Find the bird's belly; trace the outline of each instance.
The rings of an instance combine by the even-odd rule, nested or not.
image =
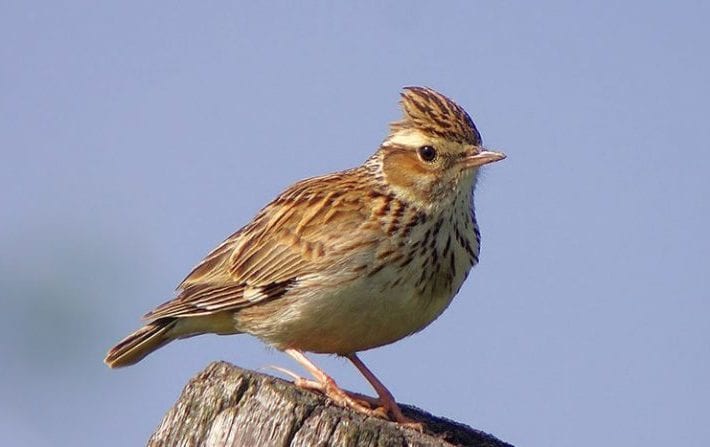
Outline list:
[[[283,297],[291,302],[268,318],[268,323],[247,331],[260,337],[280,349],[293,348],[312,352],[345,354],[369,349],[391,343],[423,329],[439,316],[450,303],[458,287],[426,288],[423,292],[415,286],[416,280],[405,280],[393,285],[393,274],[388,267],[373,276],[364,276],[353,281],[346,287],[317,287],[318,278],[305,282],[294,294],[297,298]]]

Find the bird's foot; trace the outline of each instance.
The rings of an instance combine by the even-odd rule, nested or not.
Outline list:
[[[424,432],[424,424],[416,421],[404,415],[395,400],[394,400],[390,394],[390,399],[382,398],[379,399],[380,406],[375,409],[376,412],[383,414],[383,418],[396,422],[400,425],[414,429],[420,432]]]
[[[332,378],[326,375],[325,383],[304,378],[291,371],[284,368],[272,365],[271,368],[275,369],[292,378],[296,386],[312,391],[316,391],[324,395],[334,401],[338,405],[350,408],[370,416],[392,421],[404,426],[423,432],[424,425],[409,418],[403,415],[398,405],[391,395],[383,402],[381,399],[341,389]]]
[[[346,356],[358,369],[373,387],[380,398],[376,399],[377,405],[375,411],[382,415],[383,418],[396,422],[401,425],[423,432],[424,430],[424,424],[404,416],[396,401],[391,393],[364,364],[355,353]]]
[[[327,377],[324,382],[299,378],[294,380],[295,385],[308,390],[317,391],[321,393],[338,405],[344,407],[349,408],[369,416],[382,417],[377,410],[372,408],[367,400],[357,397],[355,393],[351,393],[340,388],[332,378]]]
[[[341,406],[353,409],[370,416],[381,417],[387,418],[386,416],[382,416],[376,407],[378,403],[377,399],[344,390],[338,386],[336,382],[331,377],[324,373],[318,374],[317,380],[312,380],[304,378],[289,370],[278,366],[271,365],[270,367],[292,378],[296,386],[306,390],[319,392]]]
[[[340,388],[334,380],[314,364],[300,351],[293,349],[286,349],[285,352],[295,359],[308,370],[315,380],[305,379],[292,372],[279,367],[275,368],[293,378],[296,385],[305,389],[319,391],[340,406],[346,407],[370,416],[392,421],[406,427],[415,429],[422,432],[424,428],[423,424],[404,416],[392,395],[358,358],[354,353],[347,356],[355,365],[372,385],[378,394],[379,398],[373,398],[356,393],[351,393]]]

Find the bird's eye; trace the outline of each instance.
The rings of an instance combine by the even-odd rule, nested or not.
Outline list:
[[[418,151],[420,157],[423,161],[427,162],[431,162],[436,158],[437,154],[436,149],[431,146],[427,145],[419,148]]]

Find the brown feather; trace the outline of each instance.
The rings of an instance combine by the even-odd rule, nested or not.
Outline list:
[[[106,362],[113,367],[131,364],[172,340],[207,333],[228,334],[249,333],[280,349],[291,348],[316,352],[349,354],[396,341],[429,325],[448,305],[477,259],[480,239],[471,205],[477,166],[502,158],[482,152],[480,135],[467,113],[453,101],[426,87],[407,87],[402,94],[403,119],[391,125],[391,131],[378,150],[360,167],[295,183],[261,210],[249,224],[238,230],[204,258],[178,286],[177,296],[146,315],[147,324],[109,351]]]
[[[405,87],[402,93],[402,106],[404,113],[403,119],[391,124],[392,131],[409,128],[418,129],[430,134],[444,138],[450,141],[455,141],[480,146],[482,141],[480,134],[471,118],[464,109],[445,96],[429,88],[423,87]]]
[[[104,361],[109,367],[114,368],[128,366],[136,363],[155,350],[170,342],[172,339],[166,336],[175,323],[174,319],[153,322],[139,329],[121,341],[109,351]]]
[[[321,232],[324,224],[333,229],[332,234],[339,235],[343,243],[368,220],[369,212],[360,193],[350,187],[351,176],[366,175],[356,170],[346,172],[309,179],[296,183],[263,209],[250,224],[237,231],[207,256],[180,284],[176,298],[161,305],[143,317],[149,321],[165,318],[190,317],[240,309],[281,297],[300,277],[319,271],[329,253],[338,242],[336,236],[329,247],[321,242]],[[285,206],[288,202],[295,205],[308,202],[308,206]],[[245,297],[245,290],[250,290],[250,297]],[[339,212],[331,212],[335,207]]]

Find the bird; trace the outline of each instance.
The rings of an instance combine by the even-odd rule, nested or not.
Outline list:
[[[289,187],[257,213],[253,220],[227,238],[204,258],[178,286],[175,297],[144,315],[145,325],[111,348],[104,361],[111,369],[131,365],[173,340],[209,333],[222,335],[250,334],[291,356],[313,376],[310,380],[284,370],[300,387],[324,393],[338,405],[404,425],[422,426],[404,415],[392,394],[358,356],[360,352],[386,345],[418,332],[437,319],[450,304],[479,258],[481,237],[472,200],[480,167],[506,158],[505,154],[484,148],[481,136],[469,114],[451,99],[428,87],[410,86],[401,91],[402,118],[390,124],[389,131],[377,150],[361,166],[300,181]],[[337,355],[347,358],[371,384],[378,397],[373,398],[346,391],[306,356],[305,352]]]

